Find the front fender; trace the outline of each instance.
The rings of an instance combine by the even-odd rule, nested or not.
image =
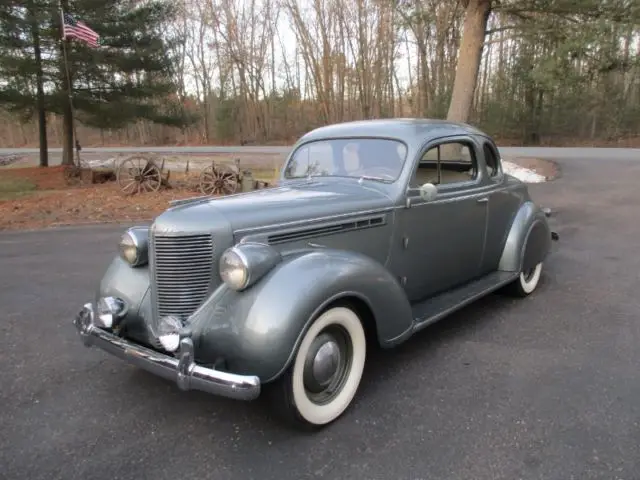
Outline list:
[[[278,377],[289,365],[304,332],[311,322],[329,303],[344,297],[356,297],[365,303],[373,314],[379,343],[384,346],[392,343],[410,328],[412,323],[411,307],[401,286],[383,266],[371,258],[357,253],[330,249],[320,249],[286,259],[256,284],[242,292],[236,292],[223,285],[212,296],[191,318],[191,326],[201,355],[213,355],[201,361],[215,362],[217,355],[224,357],[228,369],[234,373],[259,375],[262,382],[268,382]]]
[[[97,294],[96,299],[100,296],[111,296],[118,297],[124,300],[127,305],[128,313],[137,314],[143,299],[149,288],[149,271],[147,266],[133,268],[126,263],[119,255],[116,255],[105,272],[101,280]]]
[[[117,254],[108,267],[101,280],[94,299],[95,304],[100,297],[112,296],[122,299],[126,305],[126,314],[120,324],[127,329],[128,336],[144,342],[148,342],[148,334],[143,320],[145,313],[150,309],[148,293],[150,287],[149,270],[147,266],[133,268]]]
[[[498,270],[504,271],[517,272],[531,268],[545,259],[551,247],[551,231],[544,211],[532,201],[527,201],[521,205],[511,225],[499,263]]]

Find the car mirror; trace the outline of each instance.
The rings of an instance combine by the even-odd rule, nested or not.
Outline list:
[[[434,200],[437,194],[437,188],[434,184],[430,183],[426,183],[420,186],[419,191],[421,199],[428,202]]]

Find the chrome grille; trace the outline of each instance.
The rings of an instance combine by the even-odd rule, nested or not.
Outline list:
[[[158,316],[174,315],[185,318],[192,314],[201,304],[205,299],[209,291],[211,280],[214,255],[213,243],[211,235],[194,234],[190,235],[169,235],[155,234],[153,238],[153,263],[155,283],[155,297]]]

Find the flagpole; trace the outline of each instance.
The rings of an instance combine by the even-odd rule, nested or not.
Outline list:
[[[74,149],[74,139],[76,146],[76,156],[77,166],[80,167],[79,145],[75,121],[75,111],[73,101],[73,93],[66,44],[66,39],[64,33],[64,13],[62,0],[59,1],[61,28],[61,40],[63,51],[63,55],[67,84],[69,104],[71,113],[72,139],[72,143],[71,148]]]

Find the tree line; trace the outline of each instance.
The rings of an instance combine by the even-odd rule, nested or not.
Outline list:
[[[98,49],[69,42],[78,138],[83,143],[162,144],[288,143],[304,132],[322,124],[359,119],[402,116],[445,118],[475,124],[502,140],[522,144],[574,141],[615,142],[640,133],[640,1],[631,0],[177,0],[169,2],[132,0],[76,0],[68,9],[96,30],[104,40]],[[39,43],[49,138],[66,139],[70,129],[60,55],[58,2],[43,0],[11,1],[0,12],[0,115],[5,121],[0,131],[7,144],[33,143],[37,122],[37,47]]]

